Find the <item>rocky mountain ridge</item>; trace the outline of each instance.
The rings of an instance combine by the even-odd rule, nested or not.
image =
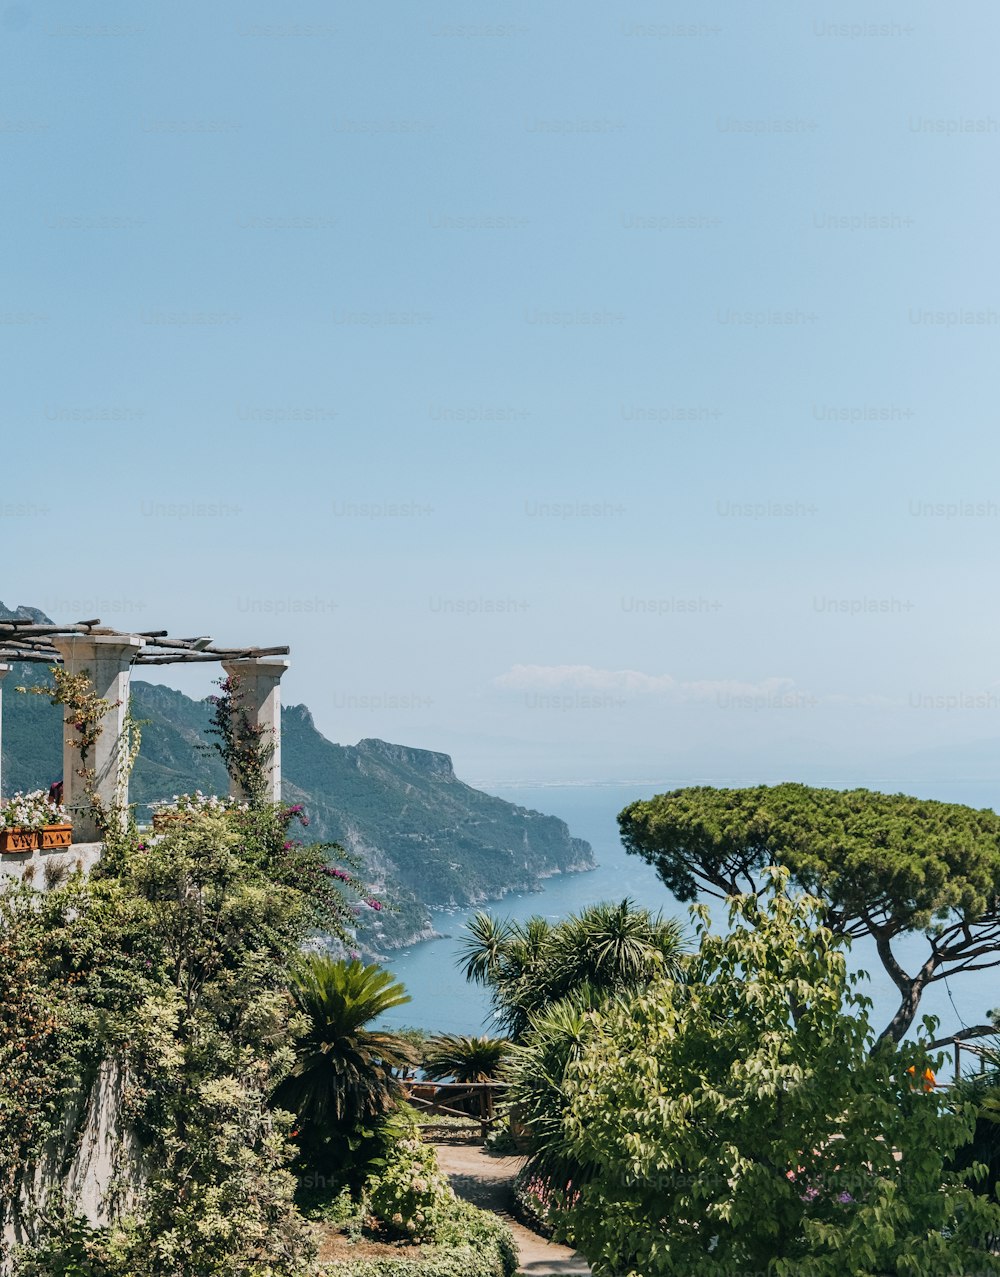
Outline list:
[[[285,706],[282,715],[282,797],[304,805],[310,818],[309,837],[340,843],[359,860],[365,877],[393,908],[361,919],[363,947],[370,953],[387,951],[433,933],[429,907],[472,905],[514,892],[535,890],[553,873],[586,871],[594,865],[591,845],[571,836],[565,822],[476,790],[456,777],[449,755],[371,738],[345,747],[323,737],[306,705]],[[206,733],[212,707],[169,687],[132,680],[133,715],[143,723],[141,751],[131,780],[130,795],[140,821],[148,816],[148,803],[197,789],[225,794],[229,781]],[[18,664],[5,682],[2,773],[4,793],[48,786],[62,771],[60,714],[43,697],[18,695],[13,688],[46,681],[45,666]],[[0,616],[42,617],[31,608],[5,609],[0,603]]]

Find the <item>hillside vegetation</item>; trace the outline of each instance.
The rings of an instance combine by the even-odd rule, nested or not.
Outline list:
[[[571,836],[565,822],[482,793],[456,778],[449,755],[368,739],[350,747],[329,742],[317,729],[305,704],[282,709],[282,798],[304,806],[310,819],[309,837],[339,842],[360,859],[364,876],[396,910],[365,920],[364,947],[370,952],[386,951],[432,933],[428,906],[467,905],[538,887],[544,876],[593,868],[591,845]],[[228,780],[218,756],[203,750],[212,707],[172,689],[135,680],[132,685],[134,715],[143,723],[141,752],[131,780],[130,796],[141,822],[148,818],[148,803],[199,788],[206,792],[227,793]],[[42,665],[16,665],[5,682],[2,775],[4,793],[46,787],[62,774],[60,713],[41,697],[17,695],[15,686],[45,682],[48,673]]]

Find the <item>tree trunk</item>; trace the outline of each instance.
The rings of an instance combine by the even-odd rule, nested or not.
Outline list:
[[[916,1014],[923,989],[916,980],[912,980],[889,1024],[883,1029],[876,1042],[876,1048],[885,1040],[897,1043],[903,1038],[911,1026]]]
[[[886,971],[902,994],[900,1004],[889,1023],[879,1036],[874,1049],[878,1048],[883,1041],[899,1043],[913,1023],[923,992],[941,961],[933,952],[913,978],[900,967],[891,950],[890,937],[885,933],[875,934],[879,956]]]

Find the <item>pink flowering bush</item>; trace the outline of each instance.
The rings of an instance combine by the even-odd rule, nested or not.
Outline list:
[[[574,1189],[570,1181],[563,1190],[559,1190],[543,1176],[531,1170],[527,1165],[516,1178],[513,1187],[515,1210],[518,1216],[532,1229],[550,1237],[554,1234],[557,1211],[573,1208],[580,1199],[580,1192]]]

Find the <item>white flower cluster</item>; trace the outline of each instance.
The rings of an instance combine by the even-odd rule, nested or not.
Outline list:
[[[220,814],[230,811],[244,811],[248,809],[248,804],[232,798],[215,795],[206,795],[199,789],[192,794],[174,795],[172,801],[163,800],[147,804],[154,813],[211,813]]]
[[[0,828],[20,828],[36,831],[48,825],[69,823],[69,817],[65,807],[50,801],[47,793],[41,789],[27,793],[19,791],[0,806]]]

